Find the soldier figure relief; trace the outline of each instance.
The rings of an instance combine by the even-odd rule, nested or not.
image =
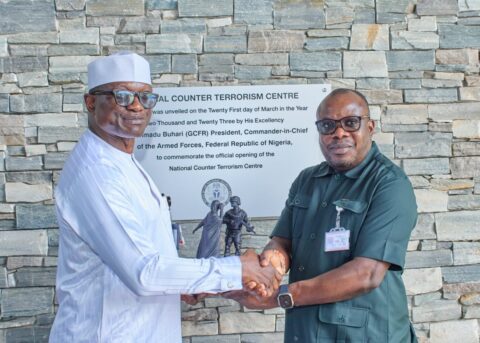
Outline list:
[[[230,198],[230,202],[232,209],[228,210],[223,217],[223,221],[226,225],[225,249],[224,256],[230,256],[230,248],[233,242],[235,249],[235,255],[240,256],[241,252],[241,231],[243,226],[246,228],[247,232],[251,232],[255,234],[254,227],[249,221],[247,214],[244,210],[239,207],[241,204],[240,198],[237,196],[233,196]]]

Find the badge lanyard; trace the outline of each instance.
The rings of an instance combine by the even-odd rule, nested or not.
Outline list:
[[[336,206],[337,215],[336,218],[336,226],[329,231],[325,233],[325,252],[338,251],[344,251],[350,249],[350,230],[345,229],[345,228],[340,226],[340,218],[341,214],[344,210],[342,207]]]

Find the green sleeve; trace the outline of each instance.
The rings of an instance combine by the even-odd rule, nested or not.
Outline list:
[[[305,171],[302,171],[297,177],[292,184],[289,191],[288,197],[286,201],[285,206],[270,236],[271,238],[275,236],[292,240],[292,204],[295,197],[302,182],[303,176]]]
[[[357,240],[354,244],[353,257],[365,257],[387,262],[391,264],[391,269],[402,270],[404,265],[407,247],[411,232],[415,225],[417,217],[417,208],[415,198],[412,187],[406,176],[400,176],[390,177],[380,182],[374,194]]]

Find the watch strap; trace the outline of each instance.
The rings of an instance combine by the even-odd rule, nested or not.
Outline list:
[[[288,284],[283,284],[279,286],[279,294],[282,294],[289,293],[288,290]]]

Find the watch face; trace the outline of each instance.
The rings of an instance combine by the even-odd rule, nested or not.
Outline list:
[[[279,294],[278,299],[279,304],[282,308],[287,309],[292,308],[293,306],[293,300],[290,294],[288,293],[286,294]]]

